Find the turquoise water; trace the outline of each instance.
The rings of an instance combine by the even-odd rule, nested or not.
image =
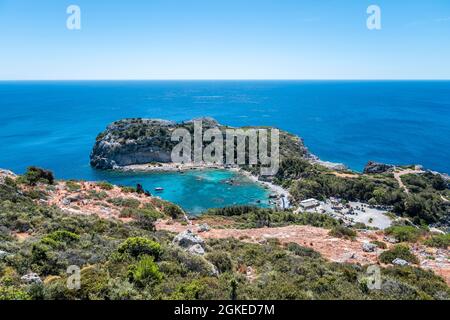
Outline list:
[[[188,211],[193,214],[197,214],[208,208],[218,208],[233,205],[253,205],[263,207],[269,207],[268,199],[269,191],[254,183],[246,177],[230,171],[209,169],[207,170],[191,170],[181,174],[175,172],[139,174],[133,173],[108,173],[104,175],[104,179],[113,183],[134,186],[139,183],[152,193],[165,199],[180,204]],[[154,190],[160,186],[164,189],[161,193]],[[226,182],[233,178],[233,186]],[[261,199],[260,204],[255,201]]]
[[[212,116],[222,123],[234,126],[253,125],[275,126],[302,136],[311,151],[325,160],[344,163],[356,170],[361,170],[368,160],[400,164],[419,163],[430,169],[450,173],[450,81],[203,81],[137,81],[121,82],[89,81],[85,82],[0,82],[0,166],[21,173],[31,164],[49,168],[60,178],[71,178],[91,180],[108,180],[125,185],[138,180],[128,176],[122,177],[92,170],[89,165],[89,155],[96,136],[108,123],[122,118],[143,117],[183,120],[201,116]],[[265,191],[251,183],[239,188],[225,189],[221,182],[216,182],[212,172],[212,183],[171,174],[148,176],[137,175],[149,189],[155,185],[167,184],[167,191],[160,195],[187,208],[206,208],[214,205],[253,202]]]

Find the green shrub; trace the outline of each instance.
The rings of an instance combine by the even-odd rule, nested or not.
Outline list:
[[[129,238],[120,245],[118,249],[118,253],[126,253],[133,257],[138,257],[142,255],[148,255],[152,256],[157,260],[162,253],[162,249],[159,243],[146,238],[138,237]]]
[[[416,242],[423,233],[423,230],[417,228],[412,226],[393,226],[386,229],[385,233],[392,236],[396,239],[401,242]]]
[[[69,243],[78,241],[80,238],[80,236],[72,232],[71,232],[64,230],[57,230],[59,231],[55,231],[47,235],[46,237],[58,242],[62,242]]]
[[[419,262],[417,258],[414,254],[412,254],[408,246],[402,245],[397,245],[391,249],[384,252],[379,256],[380,261],[384,263],[389,264],[394,260],[397,258],[402,259],[411,263],[417,264]]]
[[[107,198],[108,198],[108,194],[104,191],[101,191],[99,192],[95,190],[89,190],[88,192],[89,198],[99,200],[103,200]]]
[[[154,262],[154,258],[145,254],[137,263],[129,267],[128,276],[130,281],[135,283],[141,286],[144,286],[148,284],[161,281],[163,277],[162,273],[159,270],[158,265]]]
[[[193,281],[187,284],[183,284],[178,286],[177,290],[173,293],[170,299],[177,300],[196,300],[201,299],[201,297],[207,289],[205,285],[199,280],[193,280]]]
[[[349,239],[354,239],[356,236],[356,232],[350,228],[346,227],[340,225],[333,228],[329,233],[332,236],[340,238]]]
[[[112,190],[114,187],[111,183],[103,181],[104,182],[99,182],[98,181],[97,186],[104,190]]]
[[[72,192],[79,191],[81,189],[81,185],[78,183],[74,181],[67,181],[66,184],[67,189]]]
[[[140,201],[136,199],[132,198],[111,198],[113,199],[108,199],[107,202],[119,207],[138,208],[140,205]]]
[[[184,216],[184,213],[182,209],[178,206],[174,204],[168,203],[167,202],[164,206],[164,213],[169,216],[173,219],[176,219]]]
[[[125,218],[133,218],[139,226],[146,230],[153,231],[156,229],[154,224],[157,219],[161,217],[161,214],[155,210],[151,209],[141,209],[127,208],[123,208],[120,213],[118,217]]]
[[[209,253],[206,255],[206,259],[216,266],[219,272],[222,273],[229,271],[231,271],[233,266],[231,259],[228,253],[221,251],[216,251]]]
[[[146,230],[153,231],[155,230],[155,224],[156,220],[160,217],[160,213],[154,210],[142,209],[137,209],[135,215],[136,219],[136,223],[142,228]]]
[[[54,176],[52,172],[38,167],[30,166],[32,167],[28,167],[27,172],[21,177],[20,181],[32,186],[36,185],[39,182],[51,184],[55,183],[54,182]]]
[[[132,187],[125,186],[121,186],[121,191],[125,193],[134,193],[136,192],[136,188]]]
[[[55,231],[47,235],[41,239],[41,243],[42,243],[49,246],[53,248],[61,248],[68,244],[79,241],[80,237],[80,236],[74,233],[68,231],[62,230],[58,230],[60,231]]]
[[[19,289],[12,287],[4,287],[0,286],[0,301],[5,300],[31,300],[31,297],[25,292]]]
[[[296,243],[295,243],[292,242],[287,245],[287,250],[288,250],[298,256],[303,256],[317,258],[321,257],[320,253],[317,252],[310,248],[304,247]]]
[[[386,243],[381,241],[375,240],[370,242],[378,247],[378,248],[383,249],[387,249],[387,247]]]
[[[424,241],[424,244],[431,247],[442,248],[446,249],[447,248],[450,246],[450,233],[446,233],[448,234],[434,235],[432,236],[428,239]]]

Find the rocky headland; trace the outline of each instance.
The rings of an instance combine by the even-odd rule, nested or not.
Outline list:
[[[219,124],[215,119],[209,118],[202,118],[179,122],[174,122],[165,120],[153,119],[125,119],[114,122],[107,127],[106,130],[98,135],[90,157],[90,163],[92,167],[99,169],[119,169],[127,166],[154,163],[171,163],[171,150],[179,143],[176,141],[172,141],[172,133],[179,128],[183,128],[192,133],[194,132],[194,120],[201,120],[202,124],[203,132],[211,128],[219,128],[223,133],[225,139],[225,129],[239,129]],[[284,131],[280,130],[280,158],[299,157],[311,157],[301,138]],[[244,127],[241,129],[263,129],[268,127]]]

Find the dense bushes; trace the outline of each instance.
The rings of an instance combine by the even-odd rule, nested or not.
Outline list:
[[[287,246],[287,250],[288,250],[298,256],[310,257],[315,258],[320,258],[321,256],[319,253],[310,248],[304,247],[296,243],[289,243]]]
[[[352,201],[358,200],[367,202],[372,199],[377,203],[383,205],[392,205],[402,199],[404,195],[402,194],[401,190],[397,189],[395,182],[391,178],[387,177],[379,178],[363,176],[355,178],[345,178],[330,174],[316,172],[307,177],[294,182],[291,187],[291,193],[295,199],[300,200],[311,198],[315,198],[323,200],[330,197],[337,197]]]
[[[213,265],[215,265],[220,273],[223,273],[228,271],[232,271],[233,265],[232,266],[232,261],[229,254],[225,252],[221,251],[215,251],[207,254],[206,259],[210,261]]]
[[[393,262],[396,258],[402,259],[406,261],[411,263],[416,264],[419,262],[417,258],[414,254],[412,254],[408,247],[404,245],[397,245],[392,248],[392,249],[385,251],[381,254],[380,254],[379,258],[381,262],[389,264]]]
[[[20,177],[19,181],[34,186],[39,182],[50,184],[54,184],[54,176],[52,172],[51,171],[36,167],[32,166],[27,168],[27,172],[21,177]]]
[[[316,227],[331,228],[340,224],[336,219],[335,219],[327,215],[316,213],[310,213],[308,212],[295,214],[290,211],[276,211],[272,209],[266,209],[249,206],[235,206],[208,210],[204,215],[224,216],[229,217],[238,224],[237,227],[242,228],[278,227],[292,224],[305,225],[311,225]]]
[[[5,300],[30,300],[31,298],[27,293],[19,289],[12,287],[6,287],[0,286],[0,301]]]
[[[290,188],[291,193],[296,202],[309,198],[316,198],[320,200],[324,200],[330,197],[337,197],[349,201],[362,201],[374,205],[393,206],[395,214],[413,217],[415,224],[423,224],[443,221],[450,213],[441,196],[441,192],[450,195],[448,183],[440,176],[432,173],[404,175],[402,179],[412,193],[407,195],[399,186],[396,180],[390,174],[374,175],[361,175],[350,178],[338,176],[323,167],[306,163],[302,159],[286,160],[285,166],[281,165],[279,172],[276,178],[278,183]]]
[[[166,202],[167,203],[164,203],[163,209],[164,213],[173,219],[175,219],[180,218],[184,216],[184,213],[182,209],[178,206],[174,204]]]
[[[427,172],[419,175],[417,174],[410,174],[402,176],[402,180],[411,192],[417,193],[426,190],[432,191],[433,190],[442,191],[448,188],[448,184],[440,175],[431,173],[432,172]]]
[[[140,201],[136,199],[132,198],[123,198],[121,197],[117,198],[111,198],[106,201],[116,206],[123,207],[134,208],[138,208],[140,205]]]
[[[396,239],[401,242],[415,242],[424,234],[424,230],[411,226],[393,226],[386,229],[385,233],[392,236]]]
[[[231,216],[238,216],[246,214],[251,213],[260,209],[254,206],[246,206],[242,205],[244,206],[233,206],[221,208],[216,208],[207,210],[204,214],[210,215]]]
[[[159,270],[158,265],[154,262],[154,258],[152,256],[144,255],[139,260],[136,264],[131,265],[128,270],[128,274],[130,281],[137,283],[140,286],[145,286],[152,283],[161,281],[163,276]]]
[[[446,249],[447,248],[450,246],[450,235],[448,232],[447,234],[435,235],[433,235],[428,239],[424,241],[424,244],[431,247],[442,248]]]
[[[353,240],[356,236],[356,231],[347,227],[343,226],[335,226],[329,233],[330,235],[335,237],[349,239],[349,240]]]
[[[118,248],[118,253],[125,253],[130,255],[133,257],[137,257],[143,255],[149,255],[153,257],[157,260],[162,252],[161,246],[159,243],[146,238],[138,237],[132,237],[123,242]]]

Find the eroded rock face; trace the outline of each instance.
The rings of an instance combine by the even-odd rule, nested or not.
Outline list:
[[[171,140],[171,133],[175,128],[176,124],[169,121],[150,119],[125,119],[113,123],[107,127],[107,129],[98,136],[90,157],[90,163],[94,168],[101,169],[113,169],[119,166],[125,166],[135,164],[141,164],[153,162],[170,162],[171,156],[171,151],[174,144]]]
[[[364,173],[367,174],[378,174],[392,171],[394,168],[394,166],[392,165],[369,161],[366,165],[364,169]]]

